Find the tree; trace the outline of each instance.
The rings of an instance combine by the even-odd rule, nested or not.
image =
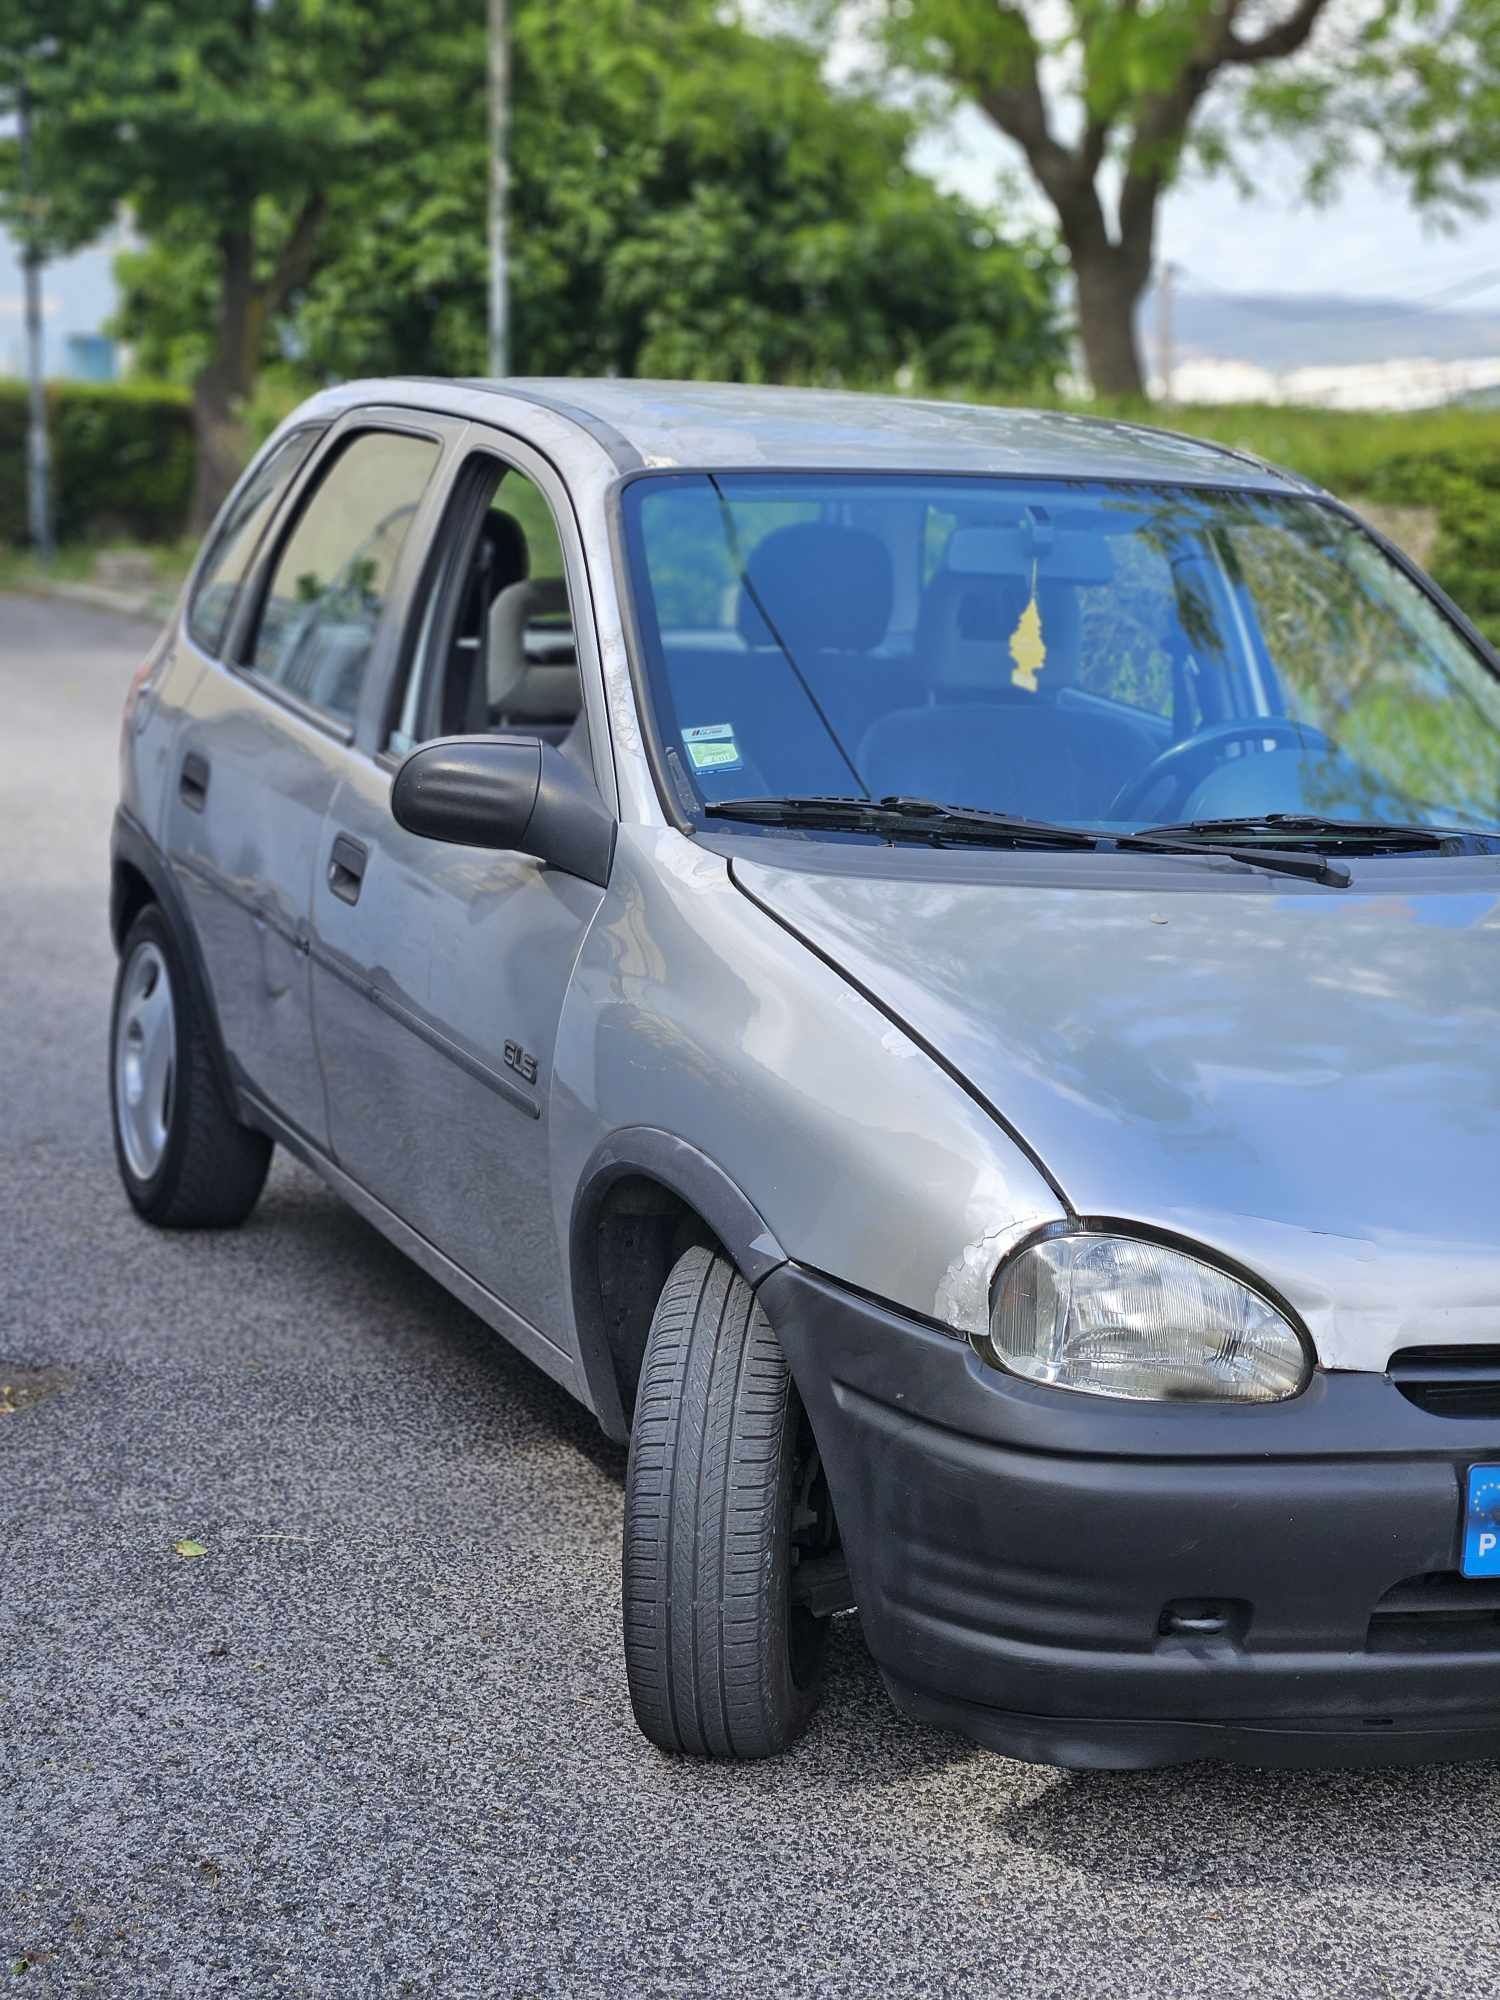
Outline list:
[[[1062,361],[1054,255],[1045,243],[1004,240],[993,220],[940,191],[906,164],[912,120],[864,96],[831,92],[805,44],[752,34],[700,0],[521,0],[513,7],[512,218],[513,358],[526,373],[615,373],[861,382],[895,377],[996,390],[1051,379]],[[485,366],[485,156],[482,9],[441,70],[425,78],[427,143],[390,156],[352,188],[331,193],[317,268],[264,331],[267,352],[290,357],[307,378],[390,372],[481,373]],[[122,324],[145,360],[181,370],[201,361],[211,268],[197,215],[119,266],[126,290]]]
[[[37,193],[34,170],[34,127],[31,102],[31,76],[48,55],[48,42],[31,0],[0,0],[0,112],[14,125],[15,185],[0,191],[0,214],[16,239],[23,277],[28,389],[27,460],[27,523],[31,544],[44,561],[53,553],[49,444],[45,394],[42,280],[49,234],[46,214]]]
[[[1473,203],[1473,185],[1500,165],[1500,7],[1495,0],[1071,0],[1055,11],[1038,0],[873,0],[885,45],[898,63],[940,81],[979,109],[1018,147],[1036,185],[1055,213],[1074,273],[1082,347],[1093,387],[1103,395],[1139,396],[1145,390],[1133,314],[1152,271],[1161,198],[1191,156],[1210,168],[1236,168],[1236,144],[1271,134],[1295,138],[1304,150],[1311,194],[1327,193],[1361,144],[1407,181],[1416,200],[1441,212]]]
[[[85,242],[126,202],[146,237],[192,251],[206,277],[212,319],[193,384],[198,454],[195,523],[205,524],[244,461],[243,417],[273,322],[316,270],[337,199],[427,140],[433,78],[449,52],[449,37],[470,11],[457,0],[227,0],[58,0],[42,10],[54,25],[53,52],[33,77],[40,168],[45,185],[60,194],[58,239]],[[24,0],[0,0],[0,52],[18,28]]]

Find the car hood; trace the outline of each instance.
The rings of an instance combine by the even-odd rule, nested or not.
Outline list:
[[[1354,888],[1338,892],[1221,873],[1214,889],[1183,888],[1180,871],[1136,887],[1063,887],[1047,881],[974,881],[811,872],[735,858],[740,887],[872,996],[966,1081],[1043,1164],[1076,1214],[1133,1221],[1194,1239],[1259,1274],[1303,1314],[1326,1366],[1376,1368],[1405,1344],[1500,1342],[1500,870],[1493,862],[1386,860],[1359,865]]]

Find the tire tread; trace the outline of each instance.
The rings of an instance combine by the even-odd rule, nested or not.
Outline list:
[[[751,1289],[721,1254],[697,1247],[678,1260],[657,1303],[638,1390],[627,1480],[623,1575],[627,1680],[637,1720],[649,1739],[665,1749],[714,1758],[743,1759],[776,1754],[802,1732],[814,1706],[817,1679],[799,1686],[790,1671],[786,1582],[790,1564],[790,1489],[801,1410],[784,1356]]]

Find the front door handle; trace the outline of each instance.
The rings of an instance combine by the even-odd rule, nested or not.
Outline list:
[[[332,893],[348,903],[355,904],[358,900],[368,859],[368,850],[365,844],[345,834],[338,834],[333,841],[327,879]]]
[[[179,793],[182,800],[190,809],[200,812],[204,811],[210,778],[210,767],[207,759],[197,752],[189,752],[183,758],[179,778]]]

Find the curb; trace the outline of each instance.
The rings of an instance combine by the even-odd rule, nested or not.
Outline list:
[[[177,592],[158,589],[143,591],[122,591],[99,585],[38,577],[27,577],[15,586],[21,594],[79,604],[91,608],[154,623],[162,623],[172,614]]]

